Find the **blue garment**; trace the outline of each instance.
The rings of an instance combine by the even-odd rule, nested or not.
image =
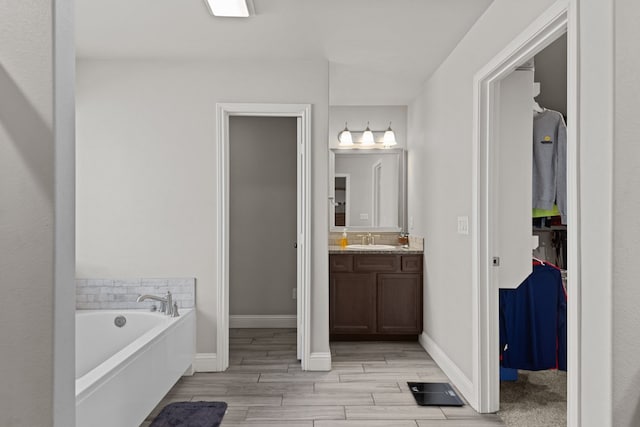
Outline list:
[[[532,274],[516,289],[499,289],[500,307],[500,342],[502,367],[529,370],[541,370],[557,368],[566,371],[567,361],[567,347],[566,296],[562,283],[561,273],[558,269],[547,265],[534,265]]]

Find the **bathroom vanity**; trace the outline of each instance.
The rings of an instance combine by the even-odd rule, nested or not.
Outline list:
[[[371,149],[367,150],[333,149],[330,153],[330,245],[337,243],[342,233],[349,233],[349,245],[345,248],[330,246],[329,254],[330,268],[330,340],[415,340],[422,330],[423,258],[422,249],[409,249],[398,246],[400,232],[407,229],[406,200],[406,151],[402,149]]]
[[[375,340],[416,339],[422,330],[423,258],[422,251],[401,249],[375,251],[365,250],[345,250],[335,247],[330,249],[329,259],[330,263],[330,339],[335,340]]]

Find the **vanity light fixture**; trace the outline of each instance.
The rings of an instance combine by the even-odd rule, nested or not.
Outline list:
[[[221,17],[249,17],[251,14],[251,0],[205,0],[208,6],[210,11],[214,16]]]
[[[361,147],[374,148],[381,145],[385,148],[389,148],[398,144],[397,143],[395,133],[391,128],[391,122],[386,130],[383,131],[371,130],[368,122],[365,130],[357,130],[351,131],[349,130],[346,121],[345,124],[345,128],[338,133],[339,147],[347,147],[356,148],[356,144],[354,142],[353,133],[361,134],[361,138],[356,140],[357,145],[361,146]],[[376,134],[378,135],[376,141]]]
[[[372,132],[369,127],[369,122],[367,122],[367,126],[362,136],[362,145],[366,146],[370,146],[375,144],[374,137]]]

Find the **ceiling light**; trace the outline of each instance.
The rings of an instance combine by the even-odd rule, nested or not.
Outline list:
[[[342,146],[351,146],[353,145],[353,141],[351,133],[348,129],[347,127],[347,123],[345,121],[345,129],[339,133],[339,141],[340,141],[339,145]]]
[[[362,145],[368,146],[370,145],[374,145],[375,143],[373,134],[369,127],[369,121],[365,130],[362,136]]]
[[[394,131],[391,128],[391,123],[390,121],[388,129],[385,131],[383,139],[383,144],[386,148],[387,147],[393,146],[397,144]]]
[[[221,17],[246,17],[250,16],[250,10],[246,0],[206,0],[210,11],[214,16]]]

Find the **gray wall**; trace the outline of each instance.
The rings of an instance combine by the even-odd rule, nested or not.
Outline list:
[[[638,43],[640,39],[640,3],[630,0],[616,0],[615,5],[615,44],[614,157],[613,168],[614,172],[613,213],[614,222],[613,247],[613,412],[613,425],[617,427],[640,426],[640,367],[638,356],[640,352],[640,261],[640,222],[638,218],[640,211],[640,117],[638,110],[640,91]]]
[[[565,34],[548,46],[542,51],[535,56],[535,75],[534,80],[541,83],[541,90],[540,94],[536,99],[540,106],[560,112],[566,116],[567,114],[567,35]]]
[[[297,202],[297,119],[289,117],[255,117],[231,116],[229,120],[230,222],[230,268],[229,272],[230,290],[230,315],[287,315],[296,314],[296,302],[292,297],[292,289],[296,287],[296,250],[293,245],[296,240]]]
[[[8,1],[0,2],[0,287],[3,296],[0,314],[0,425],[4,427],[71,427],[75,424],[74,337],[74,238],[73,175],[74,171],[73,120],[74,41],[73,37],[72,2],[39,0],[30,2]]]

